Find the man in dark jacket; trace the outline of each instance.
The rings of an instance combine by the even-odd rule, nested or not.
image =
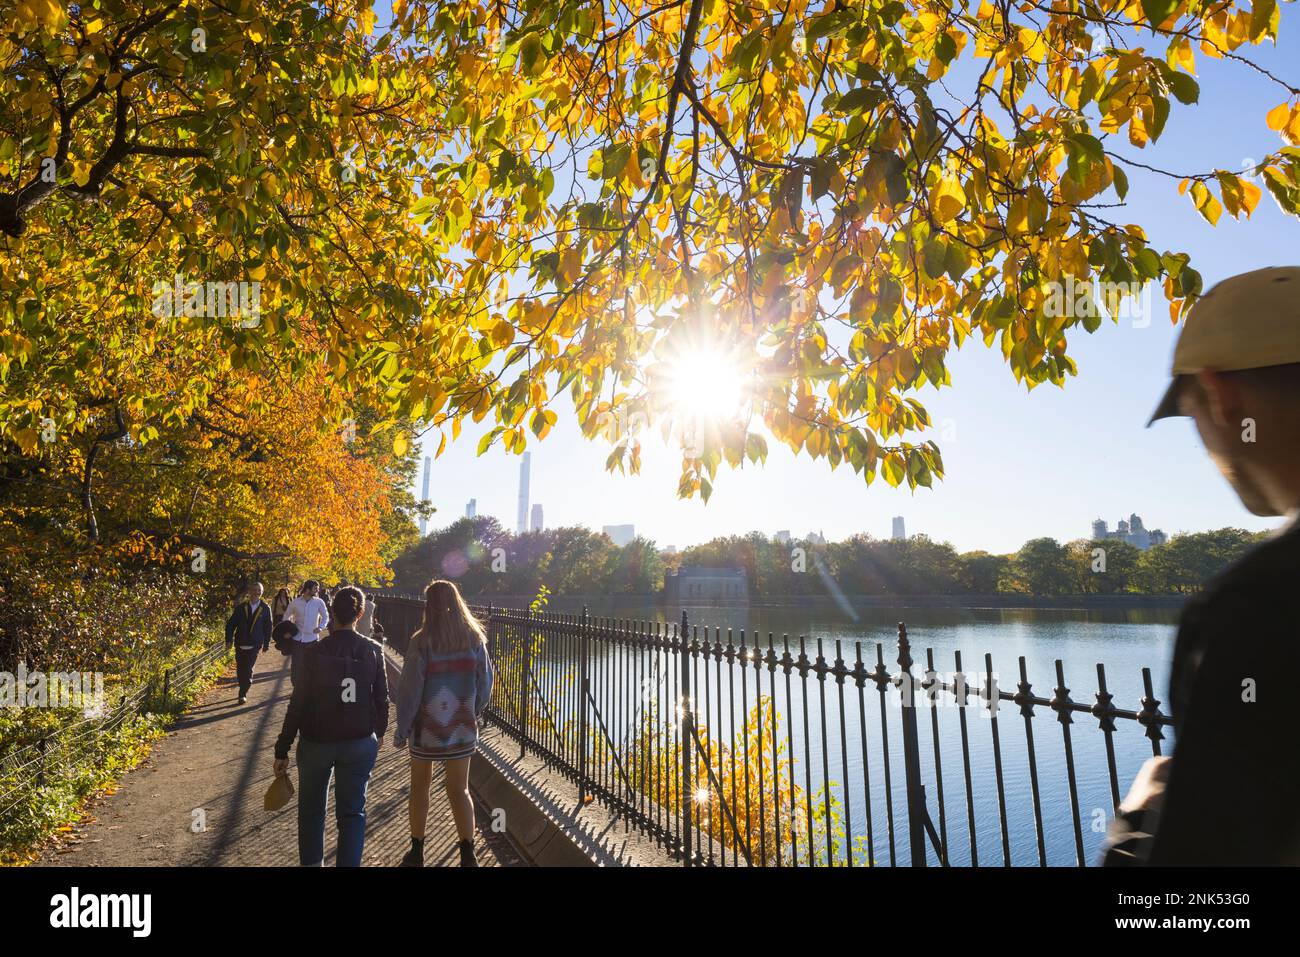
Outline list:
[[[240,705],[245,703],[251,685],[253,670],[259,651],[269,650],[272,627],[272,615],[269,606],[262,600],[263,586],[257,581],[249,585],[245,601],[236,605],[226,624],[225,635],[227,650],[234,644]]]
[[[295,652],[293,691],[274,750],[274,774],[287,773],[289,753],[296,737],[299,779],[298,834],[300,864],[317,867],[323,863],[326,804],[330,781],[333,774],[338,838],[337,865],[360,866],[364,844],[366,795],[369,778],[388,725],[389,701],[382,646],[354,631],[364,607],[364,595],[354,587],[343,587],[334,597],[331,612],[333,630],[327,637],[307,645]]]
[[[1151,758],[1120,807],[1103,860],[1106,864],[1235,865],[1300,864],[1300,761],[1295,757],[1300,715],[1290,702],[1300,666],[1300,364],[1300,267],[1255,270],[1214,286],[1192,309],[1175,351],[1173,383],[1151,420],[1179,414],[1192,418],[1209,455],[1253,515],[1288,517],[1287,523],[1268,540],[1209,583],[1185,608],[1177,637],[1170,684],[1170,709],[1176,727],[1173,757]]]

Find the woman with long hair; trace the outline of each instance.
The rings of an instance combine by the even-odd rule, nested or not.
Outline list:
[[[468,786],[470,763],[478,742],[479,720],[491,695],[494,673],[487,651],[484,629],[467,607],[457,587],[451,581],[435,580],[425,590],[425,605],[422,626],[410,639],[401,675],[397,698],[394,743],[399,748],[410,742],[411,788],[408,805],[412,844],[401,866],[422,866],[433,761],[443,763],[445,789],[459,837],[460,866],[477,866],[473,844],[475,823],[473,805]]]
[[[287,588],[282,586],[275,595],[271,603],[272,619],[273,624],[279,624],[284,618],[292,601]]]

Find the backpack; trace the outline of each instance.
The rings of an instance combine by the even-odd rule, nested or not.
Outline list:
[[[322,740],[350,740],[369,736],[375,730],[372,726],[372,688],[376,675],[376,661],[365,639],[360,639],[343,655],[328,654],[319,641],[303,647],[301,680],[307,683],[310,723],[303,722],[313,733],[308,736]]]

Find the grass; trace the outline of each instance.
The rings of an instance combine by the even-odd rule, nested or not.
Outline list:
[[[184,689],[174,689],[165,701],[158,693],[143,702],[138,713],[129,715],[114,727],[99,723],[86,726],[83,714],[75,709],[25,709],[0,713],[0,759],[43,739],[48,743],[43,774],[40,764],[14,767],[0,760],[0,865],[19,866],[35,861],[49,838],[72,831],[85,816],[88,803],[97,796],[112,793],[123,775],[138,765],[169,726],[223,673],[230,659],[224,655],[204,668]],[[156,674],[205,650],[220,638],[217,628],[197,629],[192,639],[179,647]]]

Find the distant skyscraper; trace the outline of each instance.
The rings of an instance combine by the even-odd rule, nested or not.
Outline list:
[[[1109,534],[1108,523],[1104,520],[1098,518],[1092,522],[1092,540],[1098,540],[1106,538]]]
[[[535,532],[539,532],[543,531],[543,507],[541,503],[532,504],[531,511],[531,531]]]
[[[905,529],[905,522],[903,516],[895,516],[892,520],[892,527],[891,538],[894,540],[905,540],[907,537]]]
[[[427,503],[429,499],[431,470],[431,458],[425,455],[424,464],[422,490],[422,503]],[[422,516],[420,520],[420,534],[423,538],[427,533],[427,528],[428,522],[427,517]]]
[[[622,547],[632,542],[636,536],[634,525],[630,524],[623,525],[607,525],[602,528],[603,533],[611,539],[615,545]]]
[[[472,498],[466,503],[465,514],[466,518],[473,518],[477,516],[477,502],[476,498]]]
[[[520,466],[519,479],[519,489],[516,530],[518,534],[523,534],[528,530],[529,508],[529,491],[531,452],[524,452]]]
[[[791,532],[787,529],[785,530],[780,530],[775,533],[774,540],[777,544],[788,544],[791,539]]]

